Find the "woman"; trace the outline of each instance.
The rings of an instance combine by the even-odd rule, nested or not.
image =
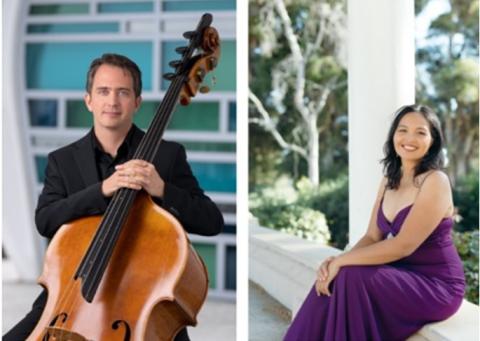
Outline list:
[[[327,258],[318,269],[316,282],[296,316],[286,335],[284,340],[405,340],[427,323],[446,319],[457,311],[463,299],[465,284],[462,264],[451,238],[454,209],[449,179],[441,170],[443,163],[442,147],[443,141],[439,120],[427,106],[411,105],[400,108],[392,124],[384,147],[385,157],[382,161],[385,177],[381,183],[366,233],[352,249],[336,257]]]

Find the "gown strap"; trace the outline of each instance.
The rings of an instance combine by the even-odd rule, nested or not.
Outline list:
[[[384,197],[387,190],[387,184],[389,183],[385,183],[385,184],[383,188],[382,197],[381,195],[380,205],[383,206]]]
[[[423,178],[420,183],[418,187],[417,193],[416,193],[414,201],[415,202],[423,186],[423,185],[428,177],[436,171],[438,170],[434,169],[426,172],[427,173]]]
[[[427,171],[427,173],[423,178],[420,183],[419,183],[417,192],[414,199],[414,203],[421,190],[426,179],[438,169],[434,169],[432,170]],[[381,198],[381,202],[383,205],[384,197],[388,186],[389,185],[385,184],[383,190],[383,192]]]

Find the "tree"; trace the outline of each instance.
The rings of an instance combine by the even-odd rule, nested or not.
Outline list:
[[[431,22],[429,29],[429,44],[417,50],[417,57],[419,68],[419,80],[417,98],[433,107],[440,115],[443,123],[448,153],[449,165],[448,170],[453,180],[463,177],[476,168],[478,169],[478,115],[479,107],[478,84],[478,26],[479,1],[448,0],[451,11],[440,15]],[[429,2],[422,1],[417,9],[420,13]]]
[[[332,102],[334,91],[346,91],[346,44],[345,40],[346,28],[345,4],[340,1],[326,1],[322,2],[277,0],[252,0],[250,8],[250,76],[251,81],[249,89],[250,111],[249,121],[268,132],[281,149],[284,157],[290,156],[294,163],[294,174],[299,170],[298,157],[306,162],[308,177],[314,185],[319,183],[320,171],[319,138],[339,132],[332,128],[332,123],[341,124],[337,118],[346,111],[335,111],[335,106]],[[326,157],[332,158],[333,153],[328,153]]]

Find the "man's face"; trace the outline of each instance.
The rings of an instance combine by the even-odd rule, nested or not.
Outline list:
[[[97,70],[94,77],[91,92],[86,94],[84,98],[87,108],[93,113],[94,123],[94,127],[112,130],[124,130],[130,127],[133,119],[133,115],[139,107],[141,102],[141,97],[136,97],[133,87],[133,80],[130,72],[119,67],[106,64],[102,64]]]

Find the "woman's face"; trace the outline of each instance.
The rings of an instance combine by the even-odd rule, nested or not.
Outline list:
[[[418,162],[425,156],[432,144],[433,140],[430,130],[430,126],[428,122],[421,113],[415,112],[411,112],[402,117],[394,133],[393,140],[395,151],[403,161]]]

